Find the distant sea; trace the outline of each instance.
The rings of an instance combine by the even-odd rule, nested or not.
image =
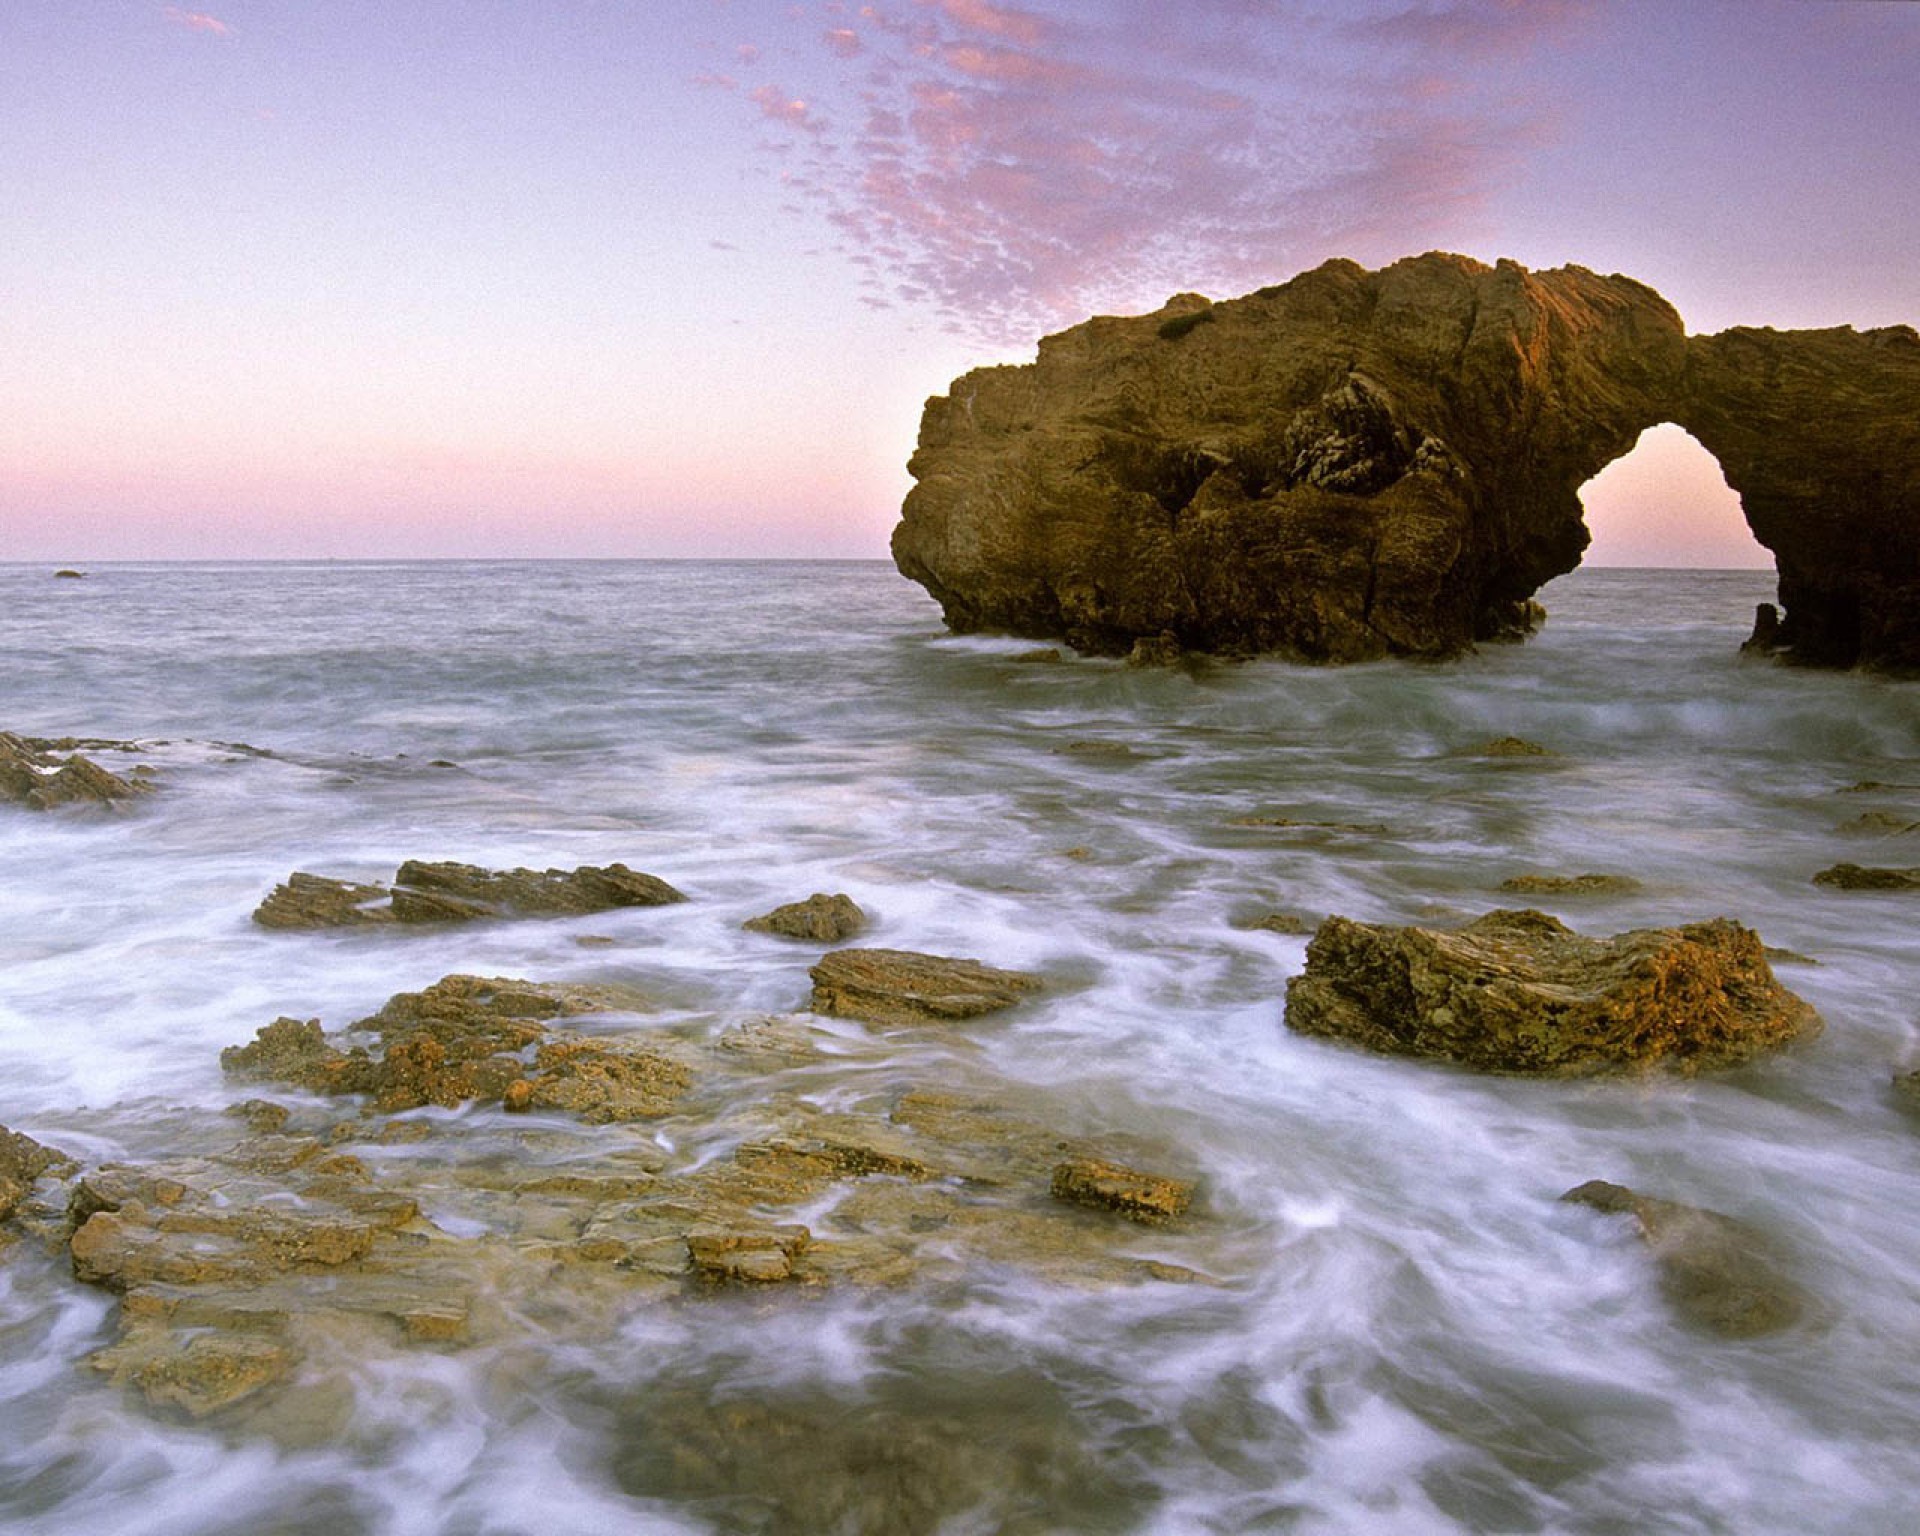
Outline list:
[[[882,562],[105,564],[70,582],[43,566],[0,565],[0,730],[138,741],[160,787],[127,812],[0,813],[0,1122],[92,1163],[164,1157],[260,1089],[223,1078],[218,1053],[281,1014],[337,1028],[448,972],[635,984],[660,1004],[634,1027],[694,1039],[805,1007],[813,949],[741,931],[741,920],[815,891],[849,893],[875,920],[862,942],[1041,972],[1049,989],[1011,1013],[937,1031],[841,1025],[849,1055],[768,1068],[768,1097],[833,1109],[957,1076],[1072,1131],[1116,1130],[1198,1172],[1197,1250],[1142,1227],[1128,1251],[1205,1270],[1204,1283],[1066,1284],[997,1264],[941,1280],[631,1304],[587,1326],[532,1325],[519,1341],[342,1360],[352,1429],[304,1443],[219,1414],[200,1422],[148,1411],[86,1361],[114,1336],[114,1301],[26,1238],[0,1253],[0,1529],[25,1533],[1028,1532],[1896,1533],[1911,1530],[1920,1476],[1920,1135],[1888,1084],[1920,1061],[1920,896],[1830,891],[1809,878],[1834,861],[1920,866],[1920,726],[1915,684],[1795,670],[1738,656],[1771,572],[1586,570],[1550,585],[1541,634],[1451,663],[1312,667],[1265,661],[1140,671],[1109,660],[1016,661],[1033,641],[947,635],[927,597]],[[1280,1018],[1308,939],[1251,926],[1269,912],[1446,925],[1519,903],[1544,906],[1590,934],[1731,915],[1793,955],[1777,972],[1827,1020],[1814,1043],[1725,1076],[1541,1083],[1470,1075],[1289,1035]],[[677,907],[433,932],[267,933],[248,914],[293,869],[382,881],[407,857],[542,868],[625,861],[688,894]],[[1768,1233],[1815,1306],[1795,1329],[1742,1343],[1698,1335],[1674,1315],[1632,1230],[1556,1197],[1594,1177],[1727,1213]],[[1497,887],[1514,874],[1629,874],[1635,894],[1515,898]],[[623,1129],[668,1164],[724,1154],[694,1119]],[[417,1112],[514,1154],[496,1109]],[[1551,755],[1490,758],[1479,747],[1510,735]],[[834,1210],[802,1213],[828,1239]]]

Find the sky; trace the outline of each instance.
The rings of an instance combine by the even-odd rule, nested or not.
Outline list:
[[[1150,312],[1177,290],[1229,297],[1344,255],[1373,266],[1431,249],[1630,274],[1662,291],[1694,330],[1920,323],[1920,5],[1890,0],[1019,0],[787,4],[745,0],[4,0],[0,39],[0,560],[471,557],[884,557],[924,401],[972,366],[1031,359],[1035,338],[1096,313]],[[1599,563],[1765,565],[1709,455],[1669,426],[1594,481],[1587,500]]]

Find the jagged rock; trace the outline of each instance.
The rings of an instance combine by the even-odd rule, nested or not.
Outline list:
[[[4,1221],[13,1215],[42,1175],[71,1161],[64,1154],[43,1145],[29,1137],[0,1125],[0,1221]]]
[[[1814,884],[1845,890],[1887,891],[1920,889],[1920,868],[1866,867],[1843,861],[1812,876]]]
[[[1285,284],[1195,311],[1185,298],[1150,316],[1096,319],[1041,341],[1033,365],[976,369],[926,405],[893,554],[900,571],[927,587],[956,631],[998,629],[1116,656],[1167,633],[1185,649],[1351,661],[1390,654],[1451,656],[1481,640],[1525,634],[1540,617],[1531,593],[1576,565],[1588,541],[1577,491],[1652,425],[1676,420],[1716,455],[1760,542],[1777,553],[1785,614],[1774,639],[1803,661],[1920,665],[1920,339],[1909,327],[1777,333],[1742,329],[1690,340],[1671,306],[1642,284],[1573,267],[1544,272],[1432,253],[1373,272],[1334,260]]]
[[[254,1042],[222,1050],[222,1070],[241,1079],[285,1082],[320,1094],[367,1094],[380,1111],[395,1112],[430,1104],[453,1108],[470,1101],[503,1102],[509,1110],[552,1109],[599,1123],[663,1115],[692,1082],[686,1065],[633,1041],[550,1030],[549,1019],[635,1006],[644,1000],[626,990],[453,975],[420,992],[397,994],[375,1015],[352,1024],[342,1036],[327,1038],[318,1020],[279,1019],[257,1031]]]
[[[1805,1294],[1781,1272],[1778,1259],[1764,1235],[1717,1212],[1642,1195],[1623,1186],[1596,1180],[1580,1185],[1559,1198],[1607,1213],[1631,1215],[1659,1265],[1661,1292],[1681,1315],[1699,1327],[1726,1337],[1744,1338],[1777,1332],[1798,1322],[1808,1309]]]
[[[1143,1224],[1164,1225],[1186,1214],[1194,1194],[1193,1182],[1147,1173],[1115,1163],[1088,1158],[1075,1158],[1056,1165],[1049,1184],[1054,1198],[1083,1206],[1111,1211]]]
[[[573,916],[627,907],[663,905],[687,899],[663,880],[616,863],[605,867],[584,866],[571,871],[518,869],[496,872],[460,863],[408,861],[399,868],[391,889],[299,872],[270,892],[253,914],[255,923],[278,929],[330,927],[374,923],[426,924],[496,918]]]
[[[866,927],[866,913],[846,894],[814,893],[802,902],[784,904],[761,916],[747,920],[742,926],[746,930],[817,942],[840,942],[861,932]]]
[[[0,732],[0,800],[40,811],[74,803],[109,803],[132,798],[149,790],[151,786],[117,776],[76,752],[61,758],[54,751],[10,733]]]
[[[1043,985],[1038,976],[993,968],[971,959],[951,958],[875,947],[828,952],[809,972],[814,985],[810,1006],[817,1013],[850,1017],[882,1024],[944,1022],[971,1018],[1012,1006]]]
[[[253,913],[253,922],[271,929],[305,929],[392,922],[394,914],[389,906],[375,904],[387,901],[391,893],[384,886],[358,883],[296,871],[270,892]]]
[[[1773,979],[1757,934],[1725,918],[1673,928],[1635,930],[1602,940],[1583,936],[1538,911],[1495,911],[1456,931],[1368,924],[1330,916],[1308,946],[1305,971],[1288,984],[1284,1023],[1297,1032],[1346,1040],[1377,1051],[1445,1060],[1483,1071],[1569,1075],[1667,1066],[1687,1073],[1732,1066],[1819,1029],[1817,1014]]]
[[[1531,874],[1511,877],[1501,881],[1498,888],[1504,892],[1522,894],[1583,894],[1606,895],[1631,894],[1642,889],[1641,883],[1631,877],[1613,874],[1589,873],[1571,876]]]

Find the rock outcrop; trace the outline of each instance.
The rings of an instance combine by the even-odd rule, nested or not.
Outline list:
[[[763,915],[748,920],[742,925],[745,930],[808,941],[838,943],[856,935],[866,927],[867,915],[850,897],[842,893],[814,893],[803,901],[784,904]]]
[[[1920,868],[1865,866],[1843,861],[1819,872],[1812,877],[1813,883],[1835,889],[1885,891],[1920,890]]]
[[[63,757],[53,744],[27,739],[0,731],[0,800],[40,811],[74,803],[108,803],[132,798],[149,790],[149,785],[124,779],[74,751]]]
[[[1234,301],[1179,295],[1154,315],[1096,319],[1042,341],[1032,366],[977,369],[927,404],[893,552],[897,566],[940,601],[950,627],[1064,640],[1086,653],[1272,652],[1318,660],[1455,655],[1482,639],[1525,634],[1541,615],[1530,594],[1577,564],[1588,541],[1578,488],[1658,422],[1678,421],[1719,457],[1760,541],[1778,554],[1784,614],[1768,643],[1808,662],[1920,667],[1920,344],[1912,329],[1728,333],[1688,339],[1673,308],[1641,283],[1571,267],[1542,272],[1432,253],[1371,272],[1341,260]]]
[[[1330,916],[1308,946],[1305,971],[1288,984],[1284,1023],[1297,1032],[1346,1040],[1380,1052],[1445,1060],[1483,1071],[1565,1076],[1666,1066],[1687,1073],[1736,1065],[1820,1027],[1814,1010],[1774,980],[1757,934],[1725,918],[1675,928],[1634,930],[1605,940],[1586,937],[1538,911],[1494,911],[1456,931],[1368,924]]]
[[[964,1020],[1010,1007],[1043,986],[1038,976],[991,967],[974,960],[879,948],[856,948],[828,952],[810,971],[813,987],[810,1004],[813,1011],[884,1024],[940,1023]]]
[[[400,866],[391,889],[297,871],[270,892],[253,914],[254,922],[271,929],[305,929],[387,923],[426,924],[500,918],[576,916],[626,907],[663,905],[687,900],[683,894],[664,881],[617,863],[605,867],[583,866],[571,871],[518,869],[492,872],[466,863],[407,861]]]

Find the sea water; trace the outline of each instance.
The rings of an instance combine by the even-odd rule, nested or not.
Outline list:
[[[1038,1113],[1177,1150],[1232,1261],[1211,1285],[1059,1286],[1000,1266],[947,1282],[629,1309],[595,1332],[366,1362],[350,1431],[309,1445],[147,1411],[84,1362],[113,1336],[113,1301],[28,1241],[0,1261],[0,1529],[134,1533],[719,1531],[1908,1532],[1920,1518],[1920,1135],[1888,1085],[1920,1060],[1920,896],[1832,891],[1809,878],[1831,863],[1920,864],[1917,685],[1785,668],[1737,655],[1767,573],[1583,571],[1548,587],[1543,632],[1448,664],[1203,663],[1144,671],[1106,660],[1017,661],[1032,642],[947,635],[926,596],[882,563],[488,563],[100,565],[79,582],[0,565],[0,730],[136,740],[162,788],[125,812],[0,813],[0,1120],[87,1161],[165,1157],[183,1122],[217,1116],[250,1090],[223,1079],[217,1053],[283,1013],[338,1027],[450,971],[641,984],[682,1027],[804,1008],[811,951],[741,931],[741,920],[813,891],[846,891],[876,920],[864,942],[1043,972],[1049,991],[1016,1011],[903,1046],[915,1066],[1015,1084]],[[1531,902],[1594,934],[1728,914],[1795,956],[1777,970],[1827,1021],[1818,1041],[1724,1076],[1560,1082],[1488,1078],[1289,1035],[1282,1003],[1307,939],[1249,926],[1266,912],[1441,924]],[[248,914],[293,869],[377,881],[408,857],[543,868],[626,861],[689,894],[675,907],[434,932],[267,933]],[[1802,1325],[1747,1342],[1703,1337],[1670,1312],[1631,1228],[1556,1198],[1591,1177],[1720,1211],[1767,1232],[1814,1303]],[[1513,874],[1629,874],[1630,894],[1519,898],[1497,890]],[[860,1090],[870,1057],[809,1080],[823,1103]],[[696,1433],[729,1482],[686,1472],[676,1438]],[[1552,755],[1485,756],[1506,735]]]

